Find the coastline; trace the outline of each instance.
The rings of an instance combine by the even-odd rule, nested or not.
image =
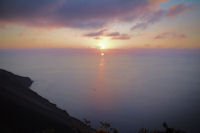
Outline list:
[[[79,120],[71,116],[64,110],[60,109],[54,104],[50,102],[29,88],[33,82],[29,77],[25,77],[19,76],[7,71],[0,69],[0,99],[2,111],[0,115],[2,122],[2,127],[1,131],[5,133],[13,132],[12,133],[18,132],[23,133],[27,132],[32,133],[39,132],[48,129],[53,129],[55,133],[60,132],[58,133],[71,132],[76,133],[80,132],[82,133],[90,131],[94,131],[94,129],[90,128],[85,124]]]

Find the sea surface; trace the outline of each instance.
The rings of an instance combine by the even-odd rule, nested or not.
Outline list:
[[[94,50],[72,49],[35,49],[33,50],[0,50],[0,68],[5,69],[19,75],[27,76],[34,80],[31,89],[35,91],[55,104],[59,107],[66,110],[70,115],[82,120],[85,118],[92,121],[92,127],[99,128],[100,126],[99,121],[106,121],[111,123],[112,127],[117,128],[122,133],[135,133],[141,128],[159,129],[163,130],[162,123],[167,122],[168,126],[184,130],[190,133],[200,133],[200,50],[154,49],[153,50],[143,49],[102,51]]]

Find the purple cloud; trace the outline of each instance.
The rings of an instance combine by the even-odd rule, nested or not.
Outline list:
[[[162,33],[158,35],[155,37],[153,38],[156,39],[164,39],[168,38],[173,39],[183,39],[187,37],[183,34],[178,34],[174,32],[165,32],[163,33]]]
[[[171,6],[167,12],[166,11],[167,16],[171,17],[175,17],[180,14],[190,10],[195,8],[193,7],[195,6],[188,6],[181,3],[174,5]]]
[[[144,21],[139,23],[138,23],[131,28],[131,30],[142,29],[142,30],[145,29],[150,25],[155,23],[159,21],[164,17],[165,13],[165,11],[161,10],[157,10],[159,11],[150,12],[147,14],[145,16],[142,21]]]
[[[142,23],[138,23],[131,28],[131,30],[142,29],[146,29],[148,27],[149,23],[145,22],[146,23],[140,22]]]
[[[103,33],[107,31],[108,30],[104,29],[97,32],[94,32],[86,34],[83,36],[90,37],[96,37],[94,38],[102,36],[105,34]]]
[[[11,23],[23,24],[27,25],[45,27],[59,27],[92,28],[99,29],[105,26],[110,23],[114,22],[133,22],[139,19],[139,22],[131,28],[132,30],[139,29],[145,29],[150,25],[161,20],[164,16],[170,17],[175,16],[191,9],[191,6],[187,6],[182,4],[173,5],[170,9],[166,11],[161,9],[157,10],[161,2],[165,2],[168,0],[57,0],[59,1],[53,0],[0,0],[0,25]]]
[[[152,9],[148,7],[155,7],[160,5],[158,4],[164,0],[158,0],[154,1],[150,0],[104,0],[61,0],[58,1],[52,0],[2,0],[0,2],[0,23],[14,23],[30,25],[35,26],[48,27],[46,26],[53,27],[59,27],[57,26],[65,27],[88,28],[98,28],[102,27],[107,24],[113,22],[113,20],[122,21],[132,21],[139,18],[143,15],[147,13]]]
[[[113,32],[106,35],[107,36],[112,37],[119,36],[121,34],[118,32]]]
[[[161,10],[156,11],[152,11],[146,14],[145,15],[143,19],[142,18],[142,22],[138,23],[131,28],[131,30],[141,29],[142,30],[146,29],[148,26],[160,21],[161,20],[165,17],[174,17],[180,14],[188,11],[195,8],[193,7],[195,6],[188,6],[187,4],[187,6],[181,3],[180,4],[174,5],[172,5],[169,9],[165,10],[159,9]]]
[[[110,39],[117,40],[129,40],[131,37],[127,34],[121,34],[117,36],[114,36]]]
[[[131,38],[128,34],[121,34],[118,32],[110,32],[112,33],[106,32],[109,30],[103,29],[105,30],[101,30],[97,32],[93,32],[85,34],[82,36],[89,37],[90,37],[94,39],[100,39],[102,37],[109,37],[114,40],[127,40]]]

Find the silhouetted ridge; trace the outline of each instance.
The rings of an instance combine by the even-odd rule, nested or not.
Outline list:
[[[30,87],[33,82],[29,77],[25,77],[19,76],[5,70],[0,69],[0,77],[1,85],[7,86],[11,85],[15,85],[20,87],[21,86],[26,87]]]
[[[0,104],[1,108],[0,115],[1,121],[0,132],[5,133],[32,133],[41,132],[47,130],[54,130],[55,133],[84,133],[93,130],[80,121],[70,116],[67,112],[56,107],[56,105],[51,103],[47,100],[39,95],[35,92],[28,88],[34,82],[30,78],[26,77],[22,77],[6,71],[1,69],[0,70]]]

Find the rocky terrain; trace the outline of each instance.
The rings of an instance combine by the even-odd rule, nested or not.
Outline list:
[[[56,107],[56,105],[50,102],[33,91],[29,88],[33,82],[30,78],[26,77],[22,77],[14,74],[10,72],[0,69],[0,111],[0,132],[5,133],[41,133],[45,132],[66,133],[86,133],[95,131],[89,127],[79,120],[70,116],[67,112]]]

